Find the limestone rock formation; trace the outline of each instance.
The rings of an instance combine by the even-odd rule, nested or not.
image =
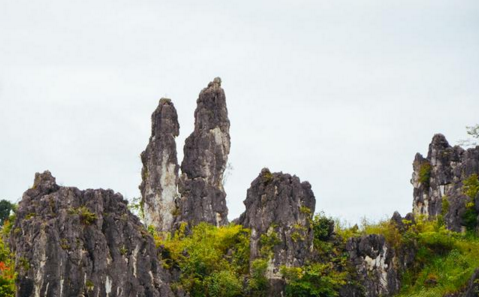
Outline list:
[[[250,249],[251,253],[250,261],[263,256],[265,251],[271,253],[268,267],[267,276],[271,283],[271,296],[280,296],[283,284],[280,269],[282,265],[289,267],[298,267],[304,265],[311,255],[313,240],[313,232],[310,224],[315,208],[315,198],[309,182],[301,182],[298,177],[280,173],[271,173],[266,167],[253,182],[247,192],[247,197],[244,202],[246,209],[238,220],[238,224],[251,229]]]
[[[395,252],[386,242],[384,236],[374,234],[358,237],[354,237],[349,239],[346,245],[346,249],[359,277],[359,281],[364,289],[365,296],[369,297],[386,296],[391,296],[398,292],[400,288],[399,274],[394,265]],[[349,293],[344,294],[340,295],[345,297],[357,295]]]
[[[142,203],[145,222],[147,226],[153,225],[158,231],[163,232],[171,231],[173,225],[176,208],[175,200],[178,195],[177,191],[179,166],[177,159],[177,154],[175,138],[179,135],[179,126],[177,113],[173,104],[170,99],[162,98],[157,108],[151,116],[152,126],[151,136],[148,144],[145,150],[141,155],[141,159],[143,164],[142,173],[142,182],[140,186],[142,197]]]
[[[466,211],[466,204],[475,201],[464,193],[463,185],[465,180],[475,174],[479,174],[479,147],[471,148],[466,150],[458,146],[451,147],[443,135],[438,134],[433,137],[426,159],[421,154],[416,154],[413,166],[414,170],[411,182],[414,187],[414,197],[413,210],[415,214],[421,214],[431,216],[443,215],[448,228],[455,231],[461,231],[464,225],[463,216]]]
[[[226,195],[223,185],[223,175],[227,165],[228,155],[230,151],[230,138],[229,131],[230,125],[224,91],[221,87],[221,80],[217,78],[209,83],[208,87],[202,90],[197,101],[197,107],[195,111],[195,125],[194,132],[186,139],[184,149],[184,158],[181,166],[182,174],[180,178],[179,190],[181,197],[178,202],[179,214],[176,220],[177,224],[187,222],[191,225],[195,225],[201,222],[206,222],[217,226],[226,224],[228,211],[226,204]]]
[[[172,296],[169,286],[168,275],[164,272],[152,238],[145,230],[138,218],[130,213],[122,196],[110,190],[89,190],[81,191],[73,187],[59,187],[49,171],[37,175],[33,187],[25,192],[19,206],[10,239],[10,245],[14,252],[18,275],[17,282],[18,296],[153,296]]]
[[[466,290],[464,294],[463,293],[463,297],[477,297],[479,294],[479,269],[476,269],[470,279]]]

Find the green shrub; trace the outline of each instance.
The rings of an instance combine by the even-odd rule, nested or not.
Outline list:
[[[308,297],[317,296],[322,297],[339,296],[339,289],[346,284],[346,280],[347,272],[338,272],[334,267],[332,263],[313,263],[300,268],[296,267],[292,268],[282,267],[281,271],[286,281],[286,296],[297,297]]]
[[[475,203],[475,198],[479,191],[479,182],[477,174],[473,174],[463,181],[463,189],[462,187],[463,192],[470,200],[466,204],[466,209],[462,217],[463,224],[468,231],[475,231],[477,224],[477,220],[478,214],[476,210]]]
[[[242,284],[241,279],[230,270],[220,270],[222,271],[212,273],[212,275],[205,278],[205,281],[207,288],[208,295],[213,296],[222,296],[227,297],[242,296]]]
[[[185,235],[184,226],[172,237],[166,236],[155,236],[156,243],[163,249],[162,256],[167,268],[176,267],[180,269],[181,273],[179,283],[173,285],[184,288],[191,296],[239,296],[242,290],[243,284],[249,271],[249,263],[250,251],[249,246],[250,230],[243,228],[239,225],[233,225],[217,227],[205,223],[201,223],[193,228],[190,235]]]
[[[266,277],[266,273],[268,265],[268,261],[264,259],[257,259],[252,262],[251,267],[251,275],[248,281],[248,287],[247,289],[250,296],[255,296],[259,297],[266,296],[266,293],[269,286],[269,282]]]
[[[96,214],[92,212],[85,206],[82,206],[77,209],[77,212],[80,218],[80,222],[85,225],[90,225],[96,222],[97,218]]]
[[[438,220],[427,220],[421,217],[418,217],[415,224],[411,224],[408,231],[403,234],[403,237],[412,234],[411,236],[416,238],[418,245],[418,249],[415,256],[414,266],[404,273],[402,279],[402,286],[400,296],[408,297],[441,296],[458,292],[464,288],[476,268],[479,267],[479,240],[475,235],[458,233],[447,230]]]
[[[0,231],[0,296],[11,297],[15,297],[15,280],[17,276],[15,269],[14,255],[11,253],[7,243],[11,228],[11,224],[9,219],[5,219],[3,222],[3,226]],[[10,215],[10,219],[12,218]]]
[[[278,236],[278,235],[275,230],[276,225],[271,225],[267,233],[261,235],[259,243],[260,243],[260,253],[261,257],[268,258],[272,257],[273,250],[275,246],[281,243],[281,241]]]
[[[466,207],[465,211],[462,216],[462,223],[466,228],[467,231],[473,231],[476,229],[477,225],[477,220],[478,214],[475,208],[475,204],[472,202],[466,203]]]
[[[313,226],[314,239],[317,240],[323,241],[328,240],[331,236],[334,230],[334,221],[330,218],[326,217],[324,214],[314,215],[312,227]]]
[[[421,164],[419,171],[419,182],[425,186],[427,189],[430,185],[430,181],[431,173],[432,168],[430,163],[428,162],[424,162],[426,163]]]
[[[476,174],[471,174],[467,179],[463,181],[463,190],[464,194],[468,196],[469,198],[474,199],[479,191],[479,182],[478,175]]]
[[[442,204],[441,211],[441,215],[444,216],[448,213],[450,205],[449,200],[447,195],[444,195],[442,198]]]

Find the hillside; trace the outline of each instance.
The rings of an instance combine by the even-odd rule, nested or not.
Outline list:
[[[15,213],[2,227],[0,249],[0,296],[284,296],[463,296],[467,297],[478,296],[479,288],[479,147],[467,149],[450,145],[442,134],[434,135],[426,157],[418,154],[414,157],[412,179],[413,190],[411,212],[402,216],[396,212],[386,221],[371,223],[366,220],[359,226],[348,226],[323,214],[328,210],[317,206],[311,184],[292,174],[263,169],[251,183],[244,201],[246,209],[240,217],[229,220],[223,181],[231,145],[230,126],[225,93],[217,77],[200,92],[196,104],[194,130],[185,141],[183,161],[179,164],[175,142],[180,128],[173,100],[162,98],[151,118],[152,125],[151,136],[141,158],[143,164],[140,189],[142,196],[138,204],[130,203],[113,190],[95,189],[82,190],[58,185],[54,176],[48,171],[36,174],[33,186],[24,193]]]

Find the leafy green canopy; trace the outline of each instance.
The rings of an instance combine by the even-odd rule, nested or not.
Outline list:
[[[165,268],[174,269],[179,269],[181,273],[180,280],[171,287],[177,290],[187,290],[191,296],[242,296],[246,293],[243,285],[249,272],[249,263],[250,249],[249,245],[250,231],[239,225],[233,225],[218,227],[202,223],[192,229],[191,235],[185,236],[184,225],[172,238],[155,236],[158,247],[163,250],[162,254]]]

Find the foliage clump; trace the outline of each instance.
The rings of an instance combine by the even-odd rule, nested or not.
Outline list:
[[[348,256],[345,250],[345,241],[339,236],[334,234],[335,221],[322,213],[313,217],[311,224],[314,234],[313,245],[315,257],[305,265],[301,267],[281,267],[281,272],[286,282],[286,296],[302,296],[307,297],[311,296],[326,297],[338,296],[340,288],[351,281],[350,264],[348,260]]]
[[[80,218],[80,222],[85,225],[90,225],[96,222],[97,218],[96,214],[92,212],[85,206],[82,206],[78,208],[78,214]]]
[[[430,185],[431,172],[432,168],[431,165],[429,162],[425,162],[420,166],[419,173],[419,182],[425,186],[427,189]]]
[[[11,212],[14,211],[15,211],[15,205],[10,202],[7,200],[1,200],[0,203],[0,226],[3,226],[4,222],[9,218]]]
[[[286,291],[286,295],[291,297],[295,296],[308,297],[318,296],[321,297],[338,296],[340,287],[346,284],[346,280],[347,272],[344,271],[340,272],[332,262],[326,262],[324,263],[312,263],[303,267],[282,267],[281,272],[287,281]]]
[[[15,217],[10,215],[10,218],[3,221],[3,226],[0,231],[0,296],[11,297],[15,297],[15,280],[17,275],[15,269],[14,255],[11,253],[7,243],[8,239],[11,229],[11,225],[10,221]]]
[[[416,247],[415,258],[411,267],[402,272],[402,284],[399,296],[419,297],[428,296],[442,296],[460,291],[466,286],[471,276],[479,265],[479,239],[473,232],[459,233],[448,230],[440,218],[433,219],[419,216],[412,222],[403,219],[404,229],[400,231],[396,225],[389,221],[383,221],[375,224],[364,221],[362,227],[354,233],[358,236],[368,234],[382,234],[390,245],[394,247],[396,251],[412,246]]]
[[[479,182],[477,174],[471,174],[463,183],[463,189],[462,187],[463,193],[470,199],[466,203],[466,208],[464,213],[462,216],[462,222],[468,231],[474,231],[477,226],[477,220],[478,214],[476,210],[475,201],[476,196],[479,192]]]
[[[162,254],[165,268],[181,270],[181,275],[178,283],[173,284],[173,288],[186,290],[192,296],[245,296],[245,289],[243,285],[247,279],[249,268],[250,246],[249,247],[250,230],[238,225],[233,225],[218,227],[202,223],[193,228],[190,235],[185,235],[185,225],[171,237],[167,236],[155,236],[157,245],[163,250]]]

